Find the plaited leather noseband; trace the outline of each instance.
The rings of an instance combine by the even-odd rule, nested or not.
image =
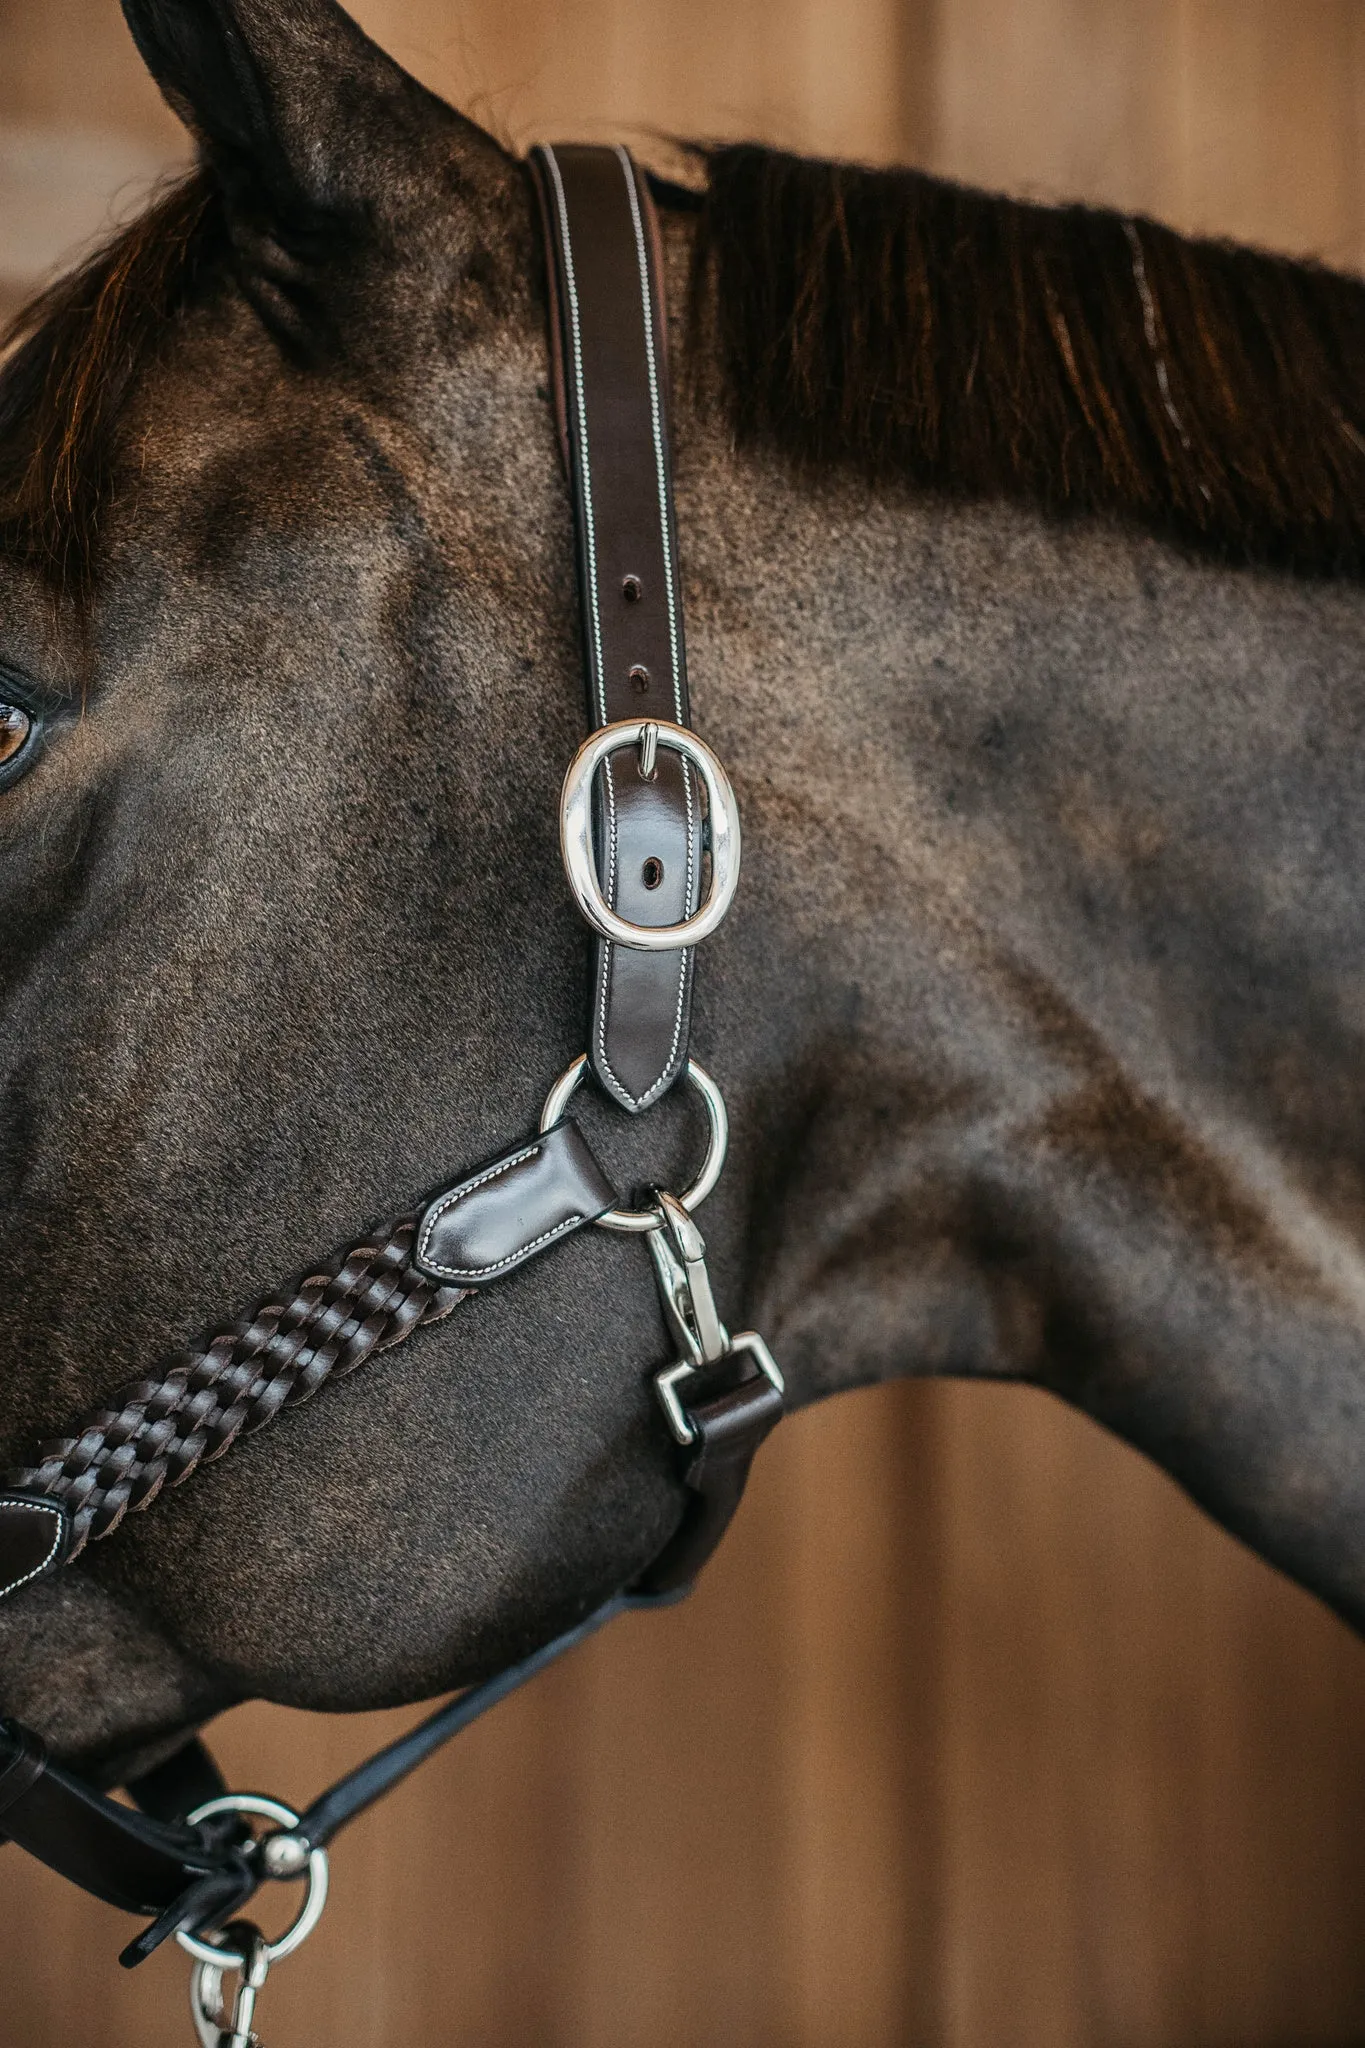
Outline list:
[[[563,456],[574,505],[590,735],[566,774],[559,827],[567,878],[597,938],[585,1053],[550,1090],[539,1131],[435,1194],[418,1213],[381,1227],[180,1359],[118,1390],[8,1474],[0,1498],[0,1598],[59,1569],[239,1441],[591,1222],[646,1239],[678,1361],[654,1377],[662,1412],[676,1441],[689,1502],[679,1528],[640,1582],[497,1679],[465,1693],[338,1783],[301,1816],[274,1801],[229,1793],[197,1739],[129,1788],[137,1809],[115,1802],[50,1760],[39,1738],[12,1721],[0,1722],[0,1826],[10,1838],[98,1897],[150,1920],[121,1957],[132,1966],[173,1934],[196,1956],[193,2007],[201,2041],[248,2048],[255,1999],[270,1962],[303,1939],[326,1897],[326,1846],[337,1830],[462,1728],[620,1611],[684,1593],[729,1526],[757,1448],[783,1414],[782,1378],[757,1333],[728,1334],[718,1316],[693,1215],[723,1166],[728,1126],[721,1092],[688,1054],[694,945],[724,917],[739,874],[739,823],[728,781],[717,759],[691,731],[669,460],[666,321],[657,225],[647,183],[625,150],[574,145],[535,149],[530,164],[545,231],[552,367]],[[681,1198],[658,1190],[642,1209],[625,1209],[566,1106],[588,1074],[630,1115],[642,1114],[684,1076],[703,1098],[712,1139],[705,1168]],[[273,1946],[235,1915],[266,1879],[309,1876],[309,1899],[296,1929]],[[241,1979],[230,2022],[220,2013],[225,1968]],[[245,1825],[248,1814],[276,1823],[259,1839]]]

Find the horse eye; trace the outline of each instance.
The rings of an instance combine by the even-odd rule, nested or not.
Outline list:
[[[18,705],[0,702],[0,768],[14,761],[29,741],[33,731],[33,718]]]

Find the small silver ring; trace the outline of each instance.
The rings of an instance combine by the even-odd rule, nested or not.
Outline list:
[[[708,1153],[698,1177],[678,1199],[689,1213],[698,1207],[713,1190],[721,1174],[728,1149],[728,1115],[722,1093],[716,1083],[696,1061],[689,1059],[684,1075],[700,1095],[707,1114],[709,1129]],[[588,1070],[588,1056],[582,1053],[556,1082],[548,1094],[539,1124],[542,1134],[561,1120],[574,1093],[584,1080]],[[600,1227],[626,1233],[645,1234],[662,1227],[663,1217],[659,1210],[612,1209],[596,1220]]]
[[[306,1872],[307,1891],[297,1918],[278,1940],[266,1945],[266,1959],[270,1965],[295,1951],[315,1928],[326,1905],[329,1881],[328,1855],[324,1848],[310,1850]],[[264,1795],[231,1792],[203,1803],[187,1816],[187,1825],[194,1825],[224,1812],[270,1819],[286,1830],[296,1828],[301,1817],[284,1803]],[[247,1959],[238,1952],[218,1945],[179,1929],[175,1937],[181,1948],[201,1963],[239,1971],[245,1967]]]
[[[741,854],[740,818],[733,788],[725,769],[713,751],[689,729],[665,720],[618,720],[599,729],[579,748],[566,773],[560,799],[560,843],[564,867],[573,896],[588,923],[602,938],[632,950],[658,952],[694,946],[715,931],[728,912],[738,883]],[[593,849],[592,790],[597,773],[611,753],[647,744],[652,748],[660,745],[682,755],[700,775],[709,799],[711,874],[707,897],[695,913],[676,924],[644,927],[618,915],[603,896]]]

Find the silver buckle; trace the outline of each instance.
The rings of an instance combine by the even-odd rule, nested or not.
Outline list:
[[[605,940],[638,951],[670,951],[695,945],[715,931],[728,912],[740,876],[741,834],[738,808],[730,779],[715,753],[689,729],[667,721],[624,720],[601,727],[581,746],[566,772],[560,800],[560,845],[565,871],[576,902],[590,926]],[[707,792],[711,875],[706,897],[695,913],[676,924],[656,927],[642,926],[620,917],[608,904],[601,890],[592,843],[592,789],[597,773],[611,754],[626,748],[639,748],[641,774],[651,780],[658,746],[677,752],[697,771]]]
[[[731,1336],[719,1319],[705,1259],[705,1244],[695,1222],[675,1196],[661,1192],[658,1197],[660,1224],[647,1239],[667,1325],[684,1352],[678,1362],[655,1375],[654,1387],[672,1435],[681,1447],[691,1446],[697,1434],[684,1409],[680,1389],[704,1367],[746,1351],[779,1395],[785,1395],[784,1379],[763,1338],[754,1330]]]

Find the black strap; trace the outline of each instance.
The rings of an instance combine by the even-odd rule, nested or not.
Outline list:
[[[36,1736],[12,1720],[0,1722],[0,1797],[5,1835],[53,1869],[108,1903],[135,1914],[159,1916],[180,1903],[204,1879],[212,1884],[174,1923],[195,1928],[228,1917],[256,1888],[233,1823],[196,1828],[150,1816],[110,1799],[50,1759]]]
[[[392,1789],[443,1745],[622,1613],[641,1607],[670,1604],[675,1595],[662,1599],[626,1593],[613,1597],[578,1623],[496,1677],[457,1696],[403,1736],[342,1778],[311,1804],[301,1816],[297,1832],[312,1847],[325,1847],[343,1827]]]
[[[199,1934],[221,1926],[244,1906],[267,1876],[249,1841],[229,1815],[191,1829],[178,1817],[152,1817],[124,1806],[51,1762],[39,1738],[13,1721],[0,1721],[0,1811],[13,1841],[94,1896],[132,1913],[154,1916],[150,1925],[124,1950],[120,1960],[129,1968],[142,1961],[179,1928]],[[311,1847],[324,1847],[346,1825],[405,1778],[434,1752],[622,1612],[669,1603],[679,1595],[645,1596],[627,1593],[617,1596],[492,1680],[466,1691],[335,1783],[302,1814],[296,1832]],[[197,1740],[167,1766],[137,1782],[137,1793],[160,1807],[183,1800],[182,1814],[216,1795],[222,1779]]]
[[[562,440],[574,500],[589,715],[594,726],[644,718],[690,723],[668,448],[666,326],[658,274],[657,229],[648,187],[625,149],[557,144],[531,153],[546,231],[551,340]],[[660,749],[653,780],[645,781],[625,754],[604,764],[598,783],[597,842],[604,895],[613,910],[638,925],[660,926],[679,922],[698,907],[702,867],[702,817],[695,777],[673,752]],[[646,1109],[666,1092],[686,1064],[691,996],[691,951],[639,952],[598,941],[588,1040],[592,1069],[603,1088],[631,1113]]]
[[[226,1794],[228,1787],[211,1754],[199,1738],[193,1738],[156,1766],[126,1783],[126,1790],[143,1813],[169,1824],[180,1822],[190,1812]]]
[[[40,1739],[14,1722],[0,1722],[0,1815],[11,1838],[64,1876],[109,1903],[154,1918],[120,1957],[131,1968],[180,1928],[197,1933],[222,1925],[241,1909],[266,1876],[250,1842],[227,1816],[191,1829],[182,1816],[219,1794],[223,1780],[197,1739],[130,1787],[144,1812],[121,1805],[50,1761]],[[742,1495],[753,1455],[782,1414],[781,1395],[738,1354],[699,1376],[684,1412],[696,1435],[685,1469],[690,1503],[678,1531],[635,1589],[621,1593],[510,1668],[447,1703],[412,1730],[340,1779],[308,1807],[293,1831],[312,1848],[320,1847],[457,1735],[623,1612],[671,1604],[685,1595],[727,1528]]]
[[[644,1598],[684,1595],[721,1542],[742,1500],[755,1454],[785,1413],[782,1393],[740,1353],[735,1353],[702,1372],[691,1385],[683,1411],[695,1434],[682,1471],[689,1498],[675,1535],[642,1576],[635,1591]]]

